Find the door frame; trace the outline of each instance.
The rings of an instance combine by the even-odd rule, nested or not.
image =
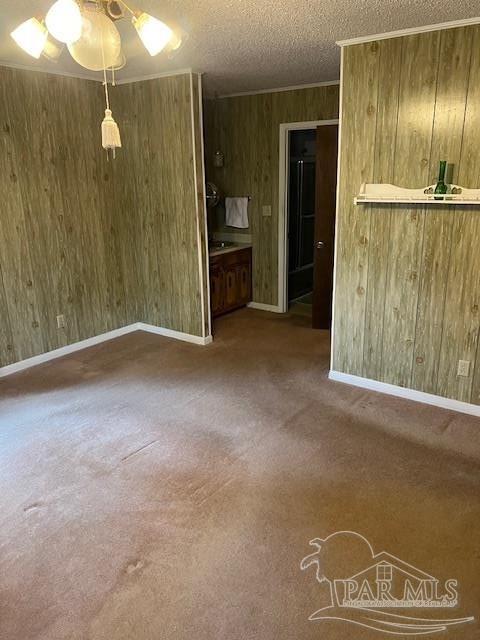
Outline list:
[[[331,119],[329,120],[320,120],[301,122],[284,123],[280,124],[279,152],[279,202],[278,225],[278,312],[285,313],[288,311],[288,297],[287,293],[288,277],[288,250],[287,245],[288,241],[287,232],[289,170],[289,132],[297,130],[302,130],[315,129],[320,126],[331,125],[339,125],[339,119]]]

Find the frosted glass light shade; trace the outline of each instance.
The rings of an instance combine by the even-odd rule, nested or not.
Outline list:
[[[33,57],[37,59],[39,58],[46,44],[48,33],[47,29],[35,18],[31,18],[18,26],[10,35],[20,48]]]
[[[52,36],[61,42],[69,44],[76,41],[80,37],[82,28],[82,18],[79,6],[74,0],[57,0],[51,7],[48,12],[45,19],[46,25],[48,30]]]
[[[115,25],[105,14],[98,11],[95,7],[90,9],[87,5],[84,9],[82,19],[82,30],[80,38],[76,41],[68,45],[68,49],[74,60],[83,67],[93,71],[102,71],[104,66],[108,69],[117,65],[121,52],[121,40],[119,32]],[[102,53],[102,39],[103,41],[103,56]]]
[[[138,18],[134,17],[132,21],[142,42],[152,57],[155,56],[165,48],[173,34],[172,30],[164,23],[146,13],[142,13]]]

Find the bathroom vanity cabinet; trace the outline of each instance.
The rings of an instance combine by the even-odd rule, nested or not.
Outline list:
[[[250,246],[245,248],[233,248],[228,251],[210,255],[210,287],[212,314],[215,317],[246,305],[252,298],[252,250]]]

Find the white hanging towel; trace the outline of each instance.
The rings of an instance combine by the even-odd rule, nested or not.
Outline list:
[[[249,228],[248,213],[248,207],[249,197],[228,197],[225,199],[226,211],[226,226],[241,228]]]

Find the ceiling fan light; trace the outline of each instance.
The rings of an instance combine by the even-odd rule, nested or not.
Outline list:
[[[10,35],[20,48],[33,57],[37,59],[39,58],[45,46],[47,40],[48,34],[47,30],[44,25],[39,22],[36,18],[31,18],[18,26]]]
[[[57,0],[51,7],[48,12],[45,19],[48,30],[52,36],[61,42],[71,44],[79,39],[82,31],[82,18],[79,6],[75,0]]]
[[[134,17],[132,21],[143,44],[151,56],[155,56],[165,48],[173,34],[172,30],[164,23],[146,13],[142,13],[138,18]]]

